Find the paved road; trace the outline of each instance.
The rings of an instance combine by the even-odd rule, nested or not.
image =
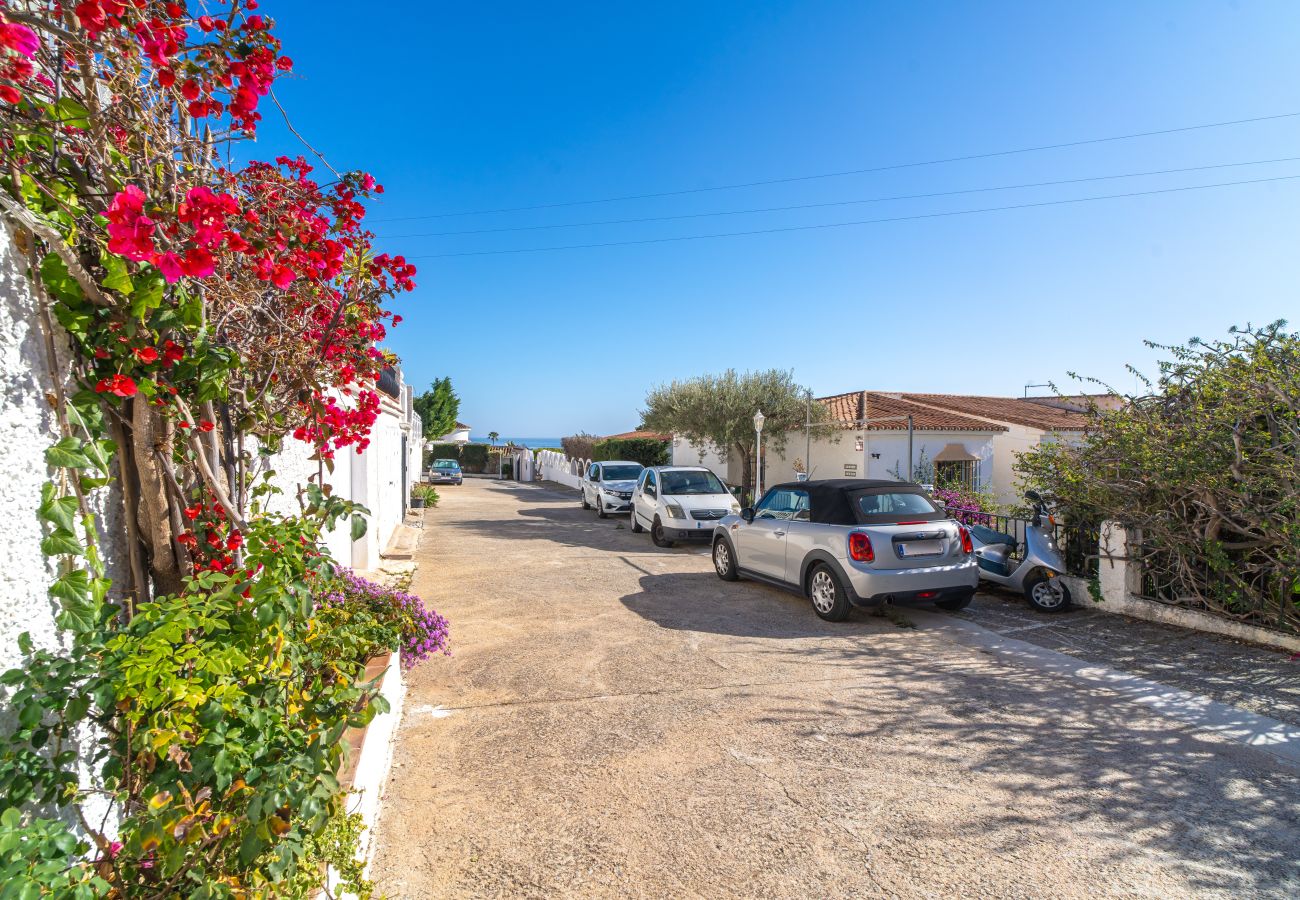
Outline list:
[[[971,621],[924,613],[912,629],[859,613],[839,626],[821,622],[801,598],[751,583],[722,584],[698,549],[656,550],[646,538],[578,510],[575,496],[528,486],[468,481],[428,513],[415,588],[453,621],[454,658],[429,662],[413,673],[378,838],[374,875],[388,897],[609,896],[654,897],[1060,897],[1295,896],[1300,893],[1300,771],[1270,754],[1176,722],[1105,689],[1051,677],[1028,654],[1005,655],[970,641]]]

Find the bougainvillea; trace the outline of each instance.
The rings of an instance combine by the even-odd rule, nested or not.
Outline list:
[[[306,160],[286,156],[232,168],[230,144],[254,136],[274,80],[294,67],[255,0],[72,0],[21,4],[0,2],[0,209],[27,260],[37,293],[59,440],[46,454],[53,472],[38,511],[56,578],[49,590],[68,638],[67,651],[41,652],[25,641],[26,666],[2,676],[20,710],[16,727],[0,735],[0,815],[34,857],[67,863],[30,868],[17,894],[51,891],[79,896],[272,896],[311,860],[304,849],[341,810],[339,734],[384,709],[373,690],[357,683],[367,655],[380,647],[407,650],[412,662],[446,645],[446,623],[411,596],[391,594],[388,625],[371,612],[313,605],[313,590],[336,575],[321,543],[323,531],[350,520],[354,539],[363,534],[365,509],[331,495],[318,476],[300,492],[300,517],[267,514],[261,454],[295,437],[313,447],[323,470],[341,448],[364,449],[381,404],[375,385],[394,358],[377,347],[398,320],[388,303],[414,287],[414,269],[403,257],[375,252],[365,221],[367,201],[384,190],[369,174],[332,172],[319,180]],[[128,553],[118,583],[109,580],[93,512],[106,502],[119,502]],[[79,818],[80,838],[53,821],[14,815],[28,801],[64,806]],[[83,787],[74,752],[56,749],[87,740],[94,735],[95,784]],[[82,813],[91,794],[116,810],[117,838]]]

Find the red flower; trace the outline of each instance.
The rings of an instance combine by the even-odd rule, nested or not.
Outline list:
[[[10,104],[16,104],[20,102],[21,96],[17,89],[10,85],[0,85],[0,100]]]
[[[156,224],[143,213],[145,194],[135,185],[128,185],[116,195],[106,214],[109,221],[107,229],[110,239],[107,247],[111,252],[120,254],[133,261],[147,261],[154,256],[153,236],[156,229]]]
[[[200,420],[198,427],[202,432],[207,433],[214,430],[215,426],[213,422],[205,420]]]
[[[166,253],[158,254],[154,257],[153,263],[162,273],[169,284],[178,281],[183,274],[183,270],[180,258],[174,252],[168,251]]]
[[[232,531],[225,544],[227,550],[234,551],[243,545],[243,537],[241,532],[237,531]]]
[[[206,33],[211,32],[216,27],[216,23],[212,16],[207,15],[203,15],[196,20],[199,28]]]
[[[169,367],[184,358],[184,348],[169,339],[164,341],[163,350],[164,367]]]
[[[183,514],[188,520],[192,521],[198,518],[203,509],[201,505],[194,505],[196,506],[186,508],[183,510]]]
[[[277,68],[283,71],[287,71],[292,69],[293,63],[292,58],[285,56],[281,56],[276,61]]]
[[[157,74],[157,78],[159,85],[165,88],[170,88],[175,84],[176,80],[175,73],[170,69],[160,69]]]
[[[134,396],[137,392],[137,387],[135,381],[129,377],[121,374],[115,374],[108,378],[100,380],[97,384],[95,390],[99,393],[110,393],[125,398]]]
[[[185,274],[197,278],[211,276],[215,270],[214,260],[212,255],[208,250],[196,247],[189,250],[186,254],[181,266]]]
[[[177,537],[177,541],[183,545],[192,549],[197,546],[197,538],[192,532],[186,531]]]
[[[16,23],[0,21],[0,45],[5,47],[29,59],[33,57],[40,46],[40,42],[35,33],[29,27]]]
[[[177,422],[179,428],[185,430],[189,430],[192,426],[188,422],[184,421]]]
[[[135,357],[140,361],[146,364],[156,362],[159,358],[159,353],[157,349],[153,347],[144,347],[142,348],[137,348],[134,352]]]

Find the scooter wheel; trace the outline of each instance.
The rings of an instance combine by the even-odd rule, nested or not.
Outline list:
[[[1049,613],[1063,612],[1071,607],[1072,599],[1068,588],[1061,577],[1050,577],[1040,572],[1032,575],[1025,581],[1024,592],[1031,606],[1040,612]]]

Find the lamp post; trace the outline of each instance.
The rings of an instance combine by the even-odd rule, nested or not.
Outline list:
[[[762,474],[761,435],[765,418],[760,409],[753,417],[756,435],[755,460],[756,487],[753,502],[757,502],[762,493]]]

